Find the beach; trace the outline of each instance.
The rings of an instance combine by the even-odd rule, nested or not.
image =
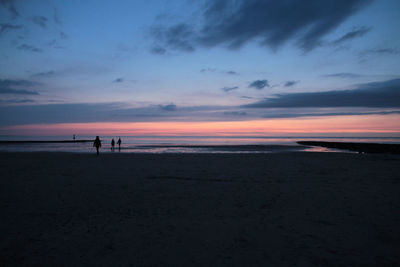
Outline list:
[[[0,154],[0,265],[5,266],[68,266],[85,265],[108,266],[314,266],[362,265],[393,266],[400,264],[400,156],[386,154],[329,153],[293,152],[289,153],[207,154],[157,154],[101,153],[98,157],[94,154],[66,153],[4,153]]]

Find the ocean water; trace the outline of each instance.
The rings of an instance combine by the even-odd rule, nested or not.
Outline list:
[[[299,145],[295,142],[302,140],[307,141],[353,142],[382,143],[400,143],[400,137],[308,137],[244,136],[225,137],[213,136],[121,136],[122,144],[120,151],[117,145],[114,151],[111,148],[111,139],[118,140],[118,136],[101,136],[102,145],[100,153],[263,153],[286,152],[297,152],[301,151],[312,152],[347,152],[335,149],[331,149],[319,147],[310,147]],[[0,151],[21,152],[66,152],[89,153],[95,153],[95,149],[92,142],[82,143],[0,143]],[[72,136],[0,136],[0,141],[49,141],[72,140]],[[76,140],[94,140],[94,136],[76,136]]]

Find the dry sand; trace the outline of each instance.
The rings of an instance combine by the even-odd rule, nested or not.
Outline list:
[[[400,264],[400,156],[380,155],[329,153],[231,154],[103,154],[98,157],[91,154],[53,153],[0,153],[0,266],[44,265],[59,266],[93,265],[98,266],[221,266],[316,266],[359,265],[394,266]]]

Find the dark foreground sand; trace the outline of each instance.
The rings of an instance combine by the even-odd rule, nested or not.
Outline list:
[[[104,266],[193,266],[283,266],[318,266],[359,265],[394,266],[400,264],[400,156],[332,153],[230,154],[103,154],[98,157],[91,154],[43,153],[0,153],[0,266],[36,265],[65,266],[87,265]]]

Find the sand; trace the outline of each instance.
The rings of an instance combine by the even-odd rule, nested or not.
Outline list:
[[[56,153],[0,153],[0,266],[73,266],[80,265],[113,266],[314,266],[362,265],[393,266],[400,264],[400,155],[332,153],[298,153],[254,154],[102,154],[98,157],[92,154]]]

